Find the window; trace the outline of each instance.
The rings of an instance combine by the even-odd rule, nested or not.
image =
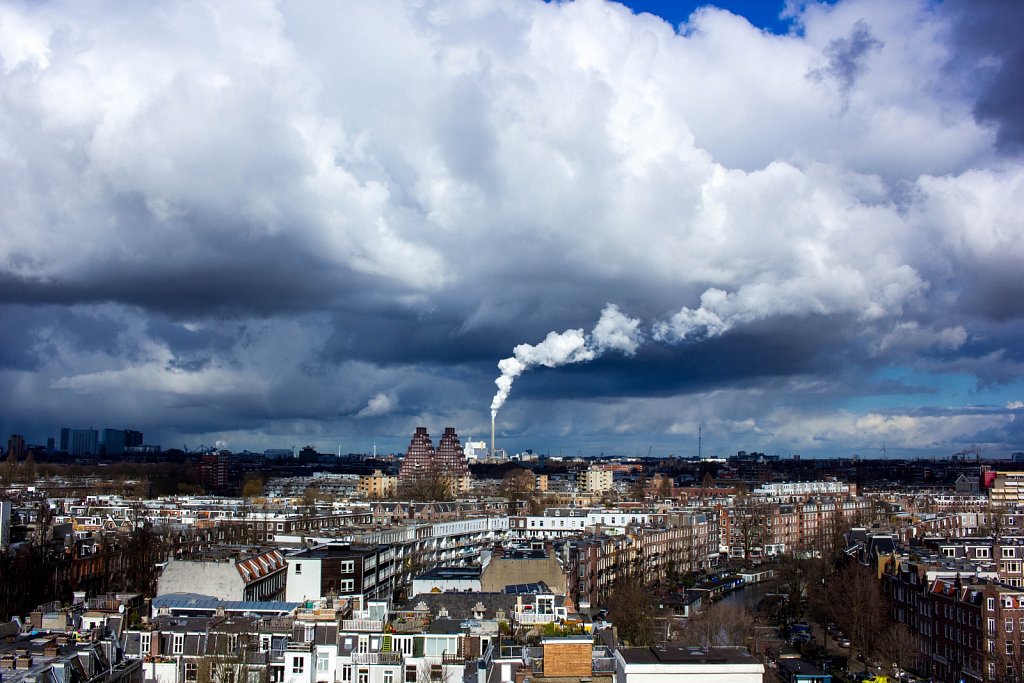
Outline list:
[[[186,682],[193,682],[198,680],[198,663],[193,660],[186,660],[184,664],[184,678]]]
[[[990,548],[977,548],[977,558],[990,558]]]
[[[151,633],[144,633],[140,635],[140,655],[145,655],[149,653],[151,648]]]
[[[383,673],[383,683],[394,683],[394,670],[385,670]]]
[[[1011,558],[1015,557],[1015,547],[1001,547],[1001,558]]]
[[[1006,618],[1004,624],[1004,628],[1006,633],[1013,633],[1014,621],[1012,618]]]
[[[369,670],[365,668],[359,668],[357,676],[357,683],[369,683]]]
[[[351,665],[345,665],[341,667],[341,679],[342,683],[351,683],[353,671]]]
[[[304,628],[304,642],[308,643],[313,641],[315,633],[315,626],[311,625],[306,625]]]
[[[316,660],[316,668],[317,672],[327,672],[329,669],[329,657],[327,653],[318,653]]]
[[[417,680],[417,665],[413,664],[405,666],[405,679],[406,683],[415,683]]]
[[[350,593],[354,591],[354,580],[350,579],[339,580],[339,593],[345,594],[346,593]]]
[[[177,634],[173,634],[172,649],[172,654],[183,654],[184,648],[184,634],[180,633],[175,633]]]
[[[340,563],[340,573],[350,573],[354,572],[355,568],[355,564],[354,560],[345,560]]]
[[[991,597],[990,596],[987,600],[987,608],[990,612],[991,611],[995,610],[996,607],[995,602],[995,598]]]
[[[297,656],[292,658],[292,674],[300,674],[304,672],[304,658],[300,656]]]
[[[1014,645],[1013,641],[1007,641],[1005,644],[1005,655],[1014,655]]]

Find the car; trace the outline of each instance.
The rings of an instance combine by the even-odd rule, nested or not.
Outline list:
[[[851,646],[851,642],[849,638],[844,636],[840,635],[836,637],[836,642],[839,647],[848,648]]]

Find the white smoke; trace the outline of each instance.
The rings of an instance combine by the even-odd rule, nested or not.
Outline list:
[[[549,332],[545,339],[537,345],[521,344],[514,348],[513,356],[499,361],[498,365],[501,375],[495,380],[498,390],[492,401],[491,410],[492,420],[506,401],[514,380],[530,367],[541,366],[552,368],[568,364],[590,361],[611,350],[619,351],[629,356],[633,356],[642,342],[640,320],[631,318],[623,314],[615,304],[607,304],[589,337],[581,329],[570,329],[561,333]]]
[[[838,266],[813,270],[777,280],[745,284],[730,293],[713,286],[701,295],[699,307],[694,308],[684,307],[667,319],[652,324],[652,338],[657,341],[671,343],[700,340],[720,336],[734,327],[777,316],[798,316],[848,314],[866,322],[902,315],[905,307],[919,297],[928,287],[915,270],[909,266],[879,267],[865,272]],[[955,342],[956,332],[951,330],[947,336]]]

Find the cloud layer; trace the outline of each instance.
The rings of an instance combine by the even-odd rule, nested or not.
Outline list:
[[[1014,4],[848,1],[795,8],[790,35],[771,34],[724,10],[701,8],[679,27],[609,2],[184,3],[158,6],[9,3],[0,6],[0,318],[6,337],[0,352],[0,428],[41,440],[65,425],[139,427],[168,447],[183,438],[258,448],[300,441],[365,450],[373,439],[399,449],[417,424],[485,434],[497,361],[546,367],[521,379],[498,429],[509,448],[623,450],[654,443],[667,452],[688,452],[699,423],[716,448],[837,455],[876,447],[939,455],[977,443],[994,455],[1024,448],[1021,420],[1024,295],[1024,169],[1019,158],[1022,55],[1012,29],[1022,12]],[[566,339],[576,344],[558,364],[529,354]]]

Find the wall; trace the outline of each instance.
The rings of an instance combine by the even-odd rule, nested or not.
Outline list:
[[[244,583],[233,561],[192,561],[171,559],[159,577],[157,594],[162,595],[170,593],[197,593],[214,597],[221,600],[236,601],[244,600]]]

